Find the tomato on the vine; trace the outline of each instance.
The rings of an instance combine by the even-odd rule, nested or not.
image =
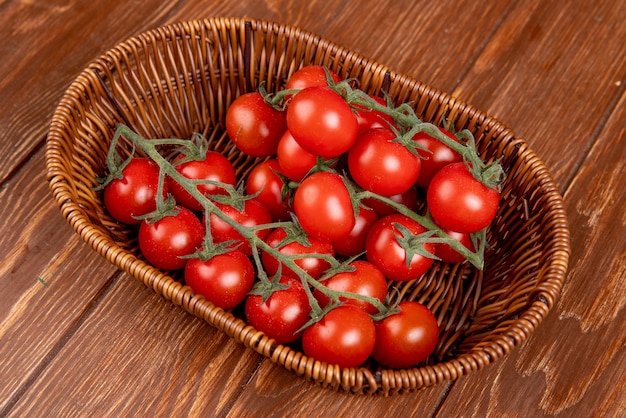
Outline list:
[[[245,200],[243,210],[240,211],[232,206],[216,202],[216,206],[227,216],[238,224],[245,227],[255,227],[271,223],[272,219],[271,214],[258,200],[254,199]],[[215,243],[221,243],[229,241],[235,241],[234,246],[249,256],[252,252],[250,243],[234,228],[215,214],[211,212],[210,219],[210,228],[213,239]],[[266,238],[270,233],[270,229],[258,229],[255,233],[258,238],[262,240]]]
[[[354,226],[350,232],[338,239],[332,240],[332,244],[336,254],[352,257],[365,252],[365,241],[370,228],[379,218],[375,210],[368,207],[360,206],[357,217],[356,217]]]
[[[384,305],[387,294],[387,280],[381,271],[374,265],[369,262],[362,260],[356,260],[350,263],[350,266],[354,267],[354,271],[344,272],[340,272],[321,282],[324,286],[333,291],[348,292],[377,299]],[[339,300],[348,304],[356,306],[364,310],[370,314],[374,314],[378,313],[378,309],[372,303],[354,298],[340,297]],[[313,294],[323,308],[330,302],[330,298],[321,291],[316,289]]]
[[[333,244],[328,240],[311,237],[307,238],[311,246],[307,246],[299,242],[295,241],[284,243],[283,242],[288,235],[284,228],[277,228],[270,233],[265,242],[269,245],[277,249],[281,254],[294,256],[308,254],[314,254],[334,256]],[[321,258],[310,256],[302,256],[304,257],[294,259],[296,264],[314,278],[318,278],[331,266],[328,261]],[[279,261],[268,252],[263,251],[261,255],[262,259],[262,263],[268,275],[274,275],[278,271]],[[299,277],[299,275],[291,269],[283,265],[282,270],[283,274]]]
[[[232,102],[227,111],[225,121],[226,131],[239,150],[246,154],[257,157],[266,157],[276,153],[278,143],[287,126],[284,112],[276,109],[266,102],[262,95],[257,92],[242,94]]]
[[[356,139],[358,131],[358,122],[351,108],[343,98],[329,87],[325,86],[315,86],[306,88],[297,93],[290,101],[286,112],[287,126],[294,138],[303,149],[312,154],[326,158],[334,158],[348,151]]]
[[[176,161],[180,161],[184,156],[178,157],[174,162],[175,170],[188,179],[195,180],[208,180],[215,181],[235,186],[236,182],[236,175],[234,167],[228,159],[218,152],[208,150],[203,160],[193,160],[177,164]],[[203,209],[202,204],[186,190],[180,184],[170,177],[168,177],[168,186],[177,203],[190,209],[199,211]],[[214,194],[226,194],[225,190],[217,185],[204,183],[197,185],[197,190],[206,196]]]
[[[424,132],[419,132],[412,138],[417,144],[426,149],[416,149],[421,158],[421,167],[419,175],[416,181],[417,185],[426,189],[432,178],[440,169],[449,164],[463,161],[463,157],[439,140]],[[444,128],[438,127],[440,131],[451,139],[458,142],[457,138],[449,131]]]
[[[349,192],[340,175],[328,172],[317,172],[307,177],[298,187],[294,196],[293,207],[303,229],[309,234],[317,238],[336,240],[350,233],[355,224],[354,210]]]
[[[354,105],[359,126],[359,133],[375,128],[381,128],[390,129],[390,127],[394,125],[394,119],[389,115],[379,111],[370,109],[360,105]],[[370,96],[372,100],[376,101],[379,104],[386,106],[387,104],[386,100],[382,98],[374,96]]]
[[[330,75],[334,83],[340,82],[341,78],[333,71],[320,65],[308,65],[296,71],[288,80],[285,87],[286,90],[293,90],[291,89],[301,90],[308,87],[319,86],[328,86],[328,76],[326,72]]]
[[[340,305],[327,313],[322,319],[305,329],[302,339],[302,345],[305,355],[330,364],[335,364],[343,368],[350,368],[359,366],[368,359],[374,349],[376,334],[374,323],[368,314],[360,308],[350,305]]]
[[[450,164],[442,168],[432,179],[427,191],[427,205],[434,221],[443,229],[468,233],[478,232],[489,225],[496,215],[500,198],[499,192],[484,185],[471,174],[464,162]]]
[[[290,179],[296,182],[300,182],[305,176],[317,163],[317,157],[302,148],[293,137],[290,131],[286,131],[281,138],[278,145],[277,153],[277,157],[282,173]]]
[[[290,219],[288,201],[284,199],[282,194],[284,183],[279,174],[283,174],[279,162],[275,159],[270,159],[260,163],[253,168],[246,179],[245,187],[247,195],[257,195],[254,197],[265,206],[272,216],[273,220],[278,221]]]
[[[115,178],[104,187],[103,198],[105,207],[114,219],[120,222],[131,225],[141,223],[136,217],[156,211],[156,201],[160,169],[154,161],[146,158],[135,157],[122,169],[122,179]],[[167,195],[167,183],[164,183],[163,196]]]
[[[192,211],[182,206],[176,206],[174,215],[166,216],[154,222],[141,221],[138,237],[140,251],[149,263],[156,267],[166,270],[173,270],[183,268],[188,260],[184,256],[191,255],[202,246],[205,234],[204,226]]]
[[[407,252],[398,241],[398,237],[407,239],[412,237],[405,236],[395,224],[401,225],[408,229],[413,237],[428,231],[413,219],[401,214],[391,214],[380,219],[371,227],[366,240],[366,255],[368,260],[379,268],[388,279],[400,281],[409,281],[420,277],[429,269],[434,260],[429,256],[417,253],[413,254],[407,266]],[[426,242],[421,244],[421,250],[429,254],[434,254],[435,248],[434,243]]]
[[[386,197],[396,203],[403,205],[412,211],[417,212],[419,207],[418,194],[415,187],[412,187],[402,193]],[[379,217],[381,217],[399,212],[396,209],[381,201],[374,198],[366,198],[361,202],[365,205],[373,209]]]
[[[282,276],[279,281],[280,284],[288,285],[287,289],[276,290],[263,302],[262,296],[254,294],[248,296],[245,303],[245,314],[249,324],[258,330],[263,332],[269,337],[274,339],[280,344],[287,344],[300,338],[302,334],[301,328],[308,322],[311,309],[307,295],[300,281],[287,276]]]
[[[436,319],[431,311],[421,303],[413,301],[404,301],[398,305],[400,312],[389,316],[375,323],[376,333],[376,339],[372,357],[382,365],[393,368],[406,368],[414,366],[425,360],[434,350],[437,344],[439,336],[439,327]]]
[[[238,250],[216,255],[207,260],[203,260],[199,258],[190,258],[185,265],[184,274],[185,281],[195,294],[201,295],[216,306],[226,309],[232,308],[243,301],[252,287],[255,277],[255,273],[252,263],[244,253]]]
[[[452,264],[459,263],[466,261],[466,258],[448,244],[444,243],[435,243],[435,253],[443,262]],[[476,251],[470,234],[466,233],[461,233],[453,231],[445,231],[449,237],[458,241],[469,250],[473,252]]]
[[[419,175],[420,167],[420,159],[409,151],[404,145],[394,141],[396,134],[388,129],[382,128],[374,128],[360,134],[348,153],[348,165],[351,176],[358,185],[367,190],[380,195],[387,196],[403,193],[413,186]]]

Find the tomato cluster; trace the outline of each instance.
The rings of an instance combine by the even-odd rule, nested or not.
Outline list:
[[[272,96],[261,90],[239,96],[229,107],[225,122],[226,133],[240,152],[260,159],[245,178],[237,178],[234,165],[220,153],[210,150],[203,138],[146,141],[126,127],[119,127],[109,153],[109,177],[102,186],[105,206],[116,221],[138,225],[139,249],[147,261],[161,270],[182,270],[185,282],[194,292],[226,310],[241,305],[250,324],[282,345],[300,341],[305,355],[344,367],[357,367],[371,358],[385,367],[411,367],[425,360],[436,347],[439,331],[434,313],[418,302],[394,300],[392,281],[409,281],[422,277],[436,259],[455,264],[468,259],[480,268],[485,229],[495,216],[499,199],[498,184],[493,182],[494,168],[478,160],[472,139],[445,128],[422,123],[406,104],[394,108],[388,98],[371,97],[323,66],[307,66],[293,74],[282,91]],[[114,153],[120,137],[132,140],[148,157],[130,157],[120,164]],[[179,146],[176,157],[165,157],[159,146]]]

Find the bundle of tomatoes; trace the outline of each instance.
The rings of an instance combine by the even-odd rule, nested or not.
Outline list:
[[[242,307],[249,324],[282,344],[299,343],[307,356],[343,367],[357,367],[371,358],[385,367],[404,368],[422,363],[433,351],[440,335],[436,318],[427,307],[415,301],[396,301],[393,282],[419,279],[436,260],[453,263],[468,261],[482,269],[485,230],[497,212],[502,169],[497,162],[486,164],[477,156],[472,135],[421,122],[409,105],[393,106],[388,98],[371,97],[352,85],[353,80],[342,80],[326,67],[308,66],[294,73],[282,91],[271,95],[262,90],[238,96],[229,107],[225,122],[226,133],[241,153],[260,159],[244,178],[237,178],[235,167],[226,156],[209,148],[208,140],[197,134],[190,139],[145,139],[123,125],[118,128],[108,154],[109,177],[101,180],[105,207],[117,221],[138,226],[139,249],[150,264],[165,270],[182,269],[185,282],[195,292],[223,309]],[[122,137],[143,153],[122,159],[118,150]]]

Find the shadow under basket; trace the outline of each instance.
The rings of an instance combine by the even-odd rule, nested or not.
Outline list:
[[[80,237],[106,259],[165,298],[290,371],[334,390],[387,395],[421,388],[469,374],[508,354],[515,346],[526,340],[550,310],[560,293],[568,267],[569,231],[562,199],[548,170],[527,144],[499,122],[471,106],[304,30],[266,21],[224,18],[208,18],[163,26],[127,40],[96,59],[71,84],[54,113],[48,135],[46,151],[47,180],[64,217]],[[403,300],[418,300],[432,309],[440,326],[440,339],[436,350],[425,363],[410,369],[384,369],[372,361],[358,368],[344,369],[306,357],[297,346],[282,346],[247,324],[240,311],[227,312],[211,304],[182,284],[180,273],[163,272],[147,264],[139,255],[136,228],[120,225],[105,212],[101,192],[92,190],[106,170],[106,153],[118,123],[125,123],[145,138],[189,138],[197,131],[210,138],[212,148],[226,155],[235,166],[239,177],[243,179],[258,160],[240,154],[223,132],[226,109],[237,96],[256,89],[262,83],[270,93],[283,89],[287,79],[300,67],[312,64],[324,64],[344,78],[354,78],[361,89],[374,96],[387,92],[395,104],[410,103],[421,120],[438,124],[445,120],[474,134],[481,157],[486,161],[500,159],[507,176],[497,217],[489,228],[484,271],[477,270],[467,263],[452,265],[436,262],[426,276],[408,283],[395,283]]]

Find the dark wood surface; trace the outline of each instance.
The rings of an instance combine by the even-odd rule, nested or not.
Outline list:
[[[550,1],[399,0],[335,1],[239,0],[164,1],[6,0],[0,5],[0,416],[439,416],[577,416],[626,416],[626,305],[626,8],[620,0]],[[453,95],[493,115],[527,141],[549,168],[565,200],[570,224],[572,252],[568,277],[558,302],[530,339],[494,364],[457,380],[408,394],[386,397],[340,394],[305,381],[240,346],[197,319],[170,304],[96,255],[75,235],[54,204],[44,177],[44,147],[49,121],[67,86],[99,54],[137,33],[166,23],[209,16],[244,16],[274,20],[307,29]]]

